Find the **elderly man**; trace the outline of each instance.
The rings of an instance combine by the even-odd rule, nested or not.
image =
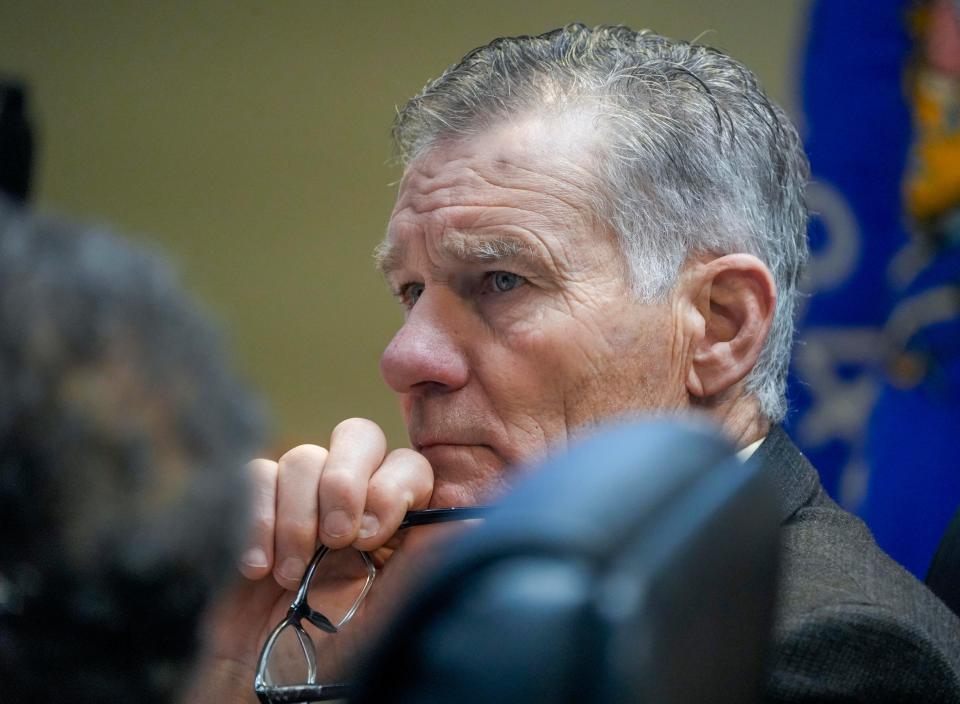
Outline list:
[[[318,541],[334,548],[391,549],[405,510],[482,502],[511,484],[516,467],[566,443],[609,417],[639,412],[682,414],[696,410],[711,415],[744,450],[755,451],[781,486],[784,554],[782,597],[768,690],[772,700],[960,701],[960,624],[941,603],[878,550],[864,526],[825,497],[815,472],[776,425],[785,415],[784,383],[790,355],[798,281],[807,255],[803,193],[808,171],[797,132],[744,66],[715,50],[621,27],[570,26],[537,37],[500,38],[469,53],[400,110],[393,131],[406,170],[377,261],[405,313],[405,322],[382,355],[381,372],[400,400],[412,448],[388,451],[382,431],[370,420],[346,420],[333,431],[328,449],[311,445],[294,448],[277,461],[253,462],[259,515],[241,568],[249,581],[237,604],[247,614],[218,622],[207,681],[221,695],[250,684],[252,655],[270,619],[263,615],[295,588]]]

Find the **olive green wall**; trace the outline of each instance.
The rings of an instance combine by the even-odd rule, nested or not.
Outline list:
[[[363,415],[382,421],[394,443],[406,439],[393,401],[377,371],[378,356],[401,316],[372,267],[370,253],[383,231],[399,173],[389,165],[388,129],[395,107],[467,50],[498,35],[539,32],[572,21],[645,25],[677,38],[697,38],[726,50],[752,67],[775,98],[792,108],[792,66],[808,0],[473,1],[293,2],[69,2],[0,0],[0,71],[26,78],[32,91],[32,114],[42,139],[35,201],[44,209],[107,224],[159,245],[178,260],[185,282],[225,321],[242,368],[266,394],[275,416],[276,446],[312,440],[324,443],[333,425],[344,416]]]

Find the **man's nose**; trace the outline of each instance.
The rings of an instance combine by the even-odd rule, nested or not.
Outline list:
[[[381,357],[380,366],[381,372],[388,385],[397,393],[453,391],[466,385],[469,374],[469,367],[457,337],[455,312],[442,302],[443,295],[431,296],[429,292],[425,292],[410,312],[404,324],[391,341]]]

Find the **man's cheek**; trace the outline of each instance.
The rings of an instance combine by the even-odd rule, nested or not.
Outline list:
[[[552,291],[525,291],[508,304],[499,304],[486,310],[488,323],[500,338],[516,338],[518,342],[530,337],[547,336],[555,335],[557,331],[577,327],[580,323],[576,314],[580,308],[568,292]]]
[[[562,308],[537,306],[528,316],[515,318],[498,331],[497,336],[503,345],[518,355],[547,355],[564,357],[563,351],[570,339],[581,335],[583,326],[579,320],[571,316]]]
[[[511,339],[510,353],[496,369],[495,374],[500,377],[495,386],[504,392],[498,404],[507,416],[515,418],[524,417],[535,421],[545,429],[549,427],[551,435],[555,434],[558,419],[562,420],[565,405],[569,400],[567,390],[572,386],[580,386],[585,376],[593,376],[589,372],[594,363],[587,353],[588,346],[581,339],[577,328],[558,329],[551,327],[531,328]]]

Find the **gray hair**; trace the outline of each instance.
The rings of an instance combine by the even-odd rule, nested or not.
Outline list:
[[[589,27],[573,24],[541,35],[500,38],[474,50],[428,85],[399,111],[392,131],[401,162],[406,164],[439,142],[474,136],[517,114],[589,108],[606,131],[605,152],[597,160],[600,186],[598,215],[615,231],[630,268],[634,290],[641,300],[662,300],[673,287],[685,261],[694,253],[728,254],[741,251],[757,256],[771,270],[778,292],[776,315],[762,354],[747,378],[747,389],[758,399],[762,414],[772,421],[781,421],[786,412],[785,388],[798,296],[797,285],[807,258],[805,188],[810,172],[797,131],[781,108],[766,96],[747,67],[715,49],[620,26]]]

